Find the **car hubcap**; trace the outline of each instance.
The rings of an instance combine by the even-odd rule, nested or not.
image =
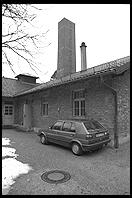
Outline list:
[[[73,145],[72,149],[73,151],[73,153],[77,154],[79,150],[79,149],[78,145]]]

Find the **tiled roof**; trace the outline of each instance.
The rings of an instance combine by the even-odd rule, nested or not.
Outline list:
[[[33,84],[22,82],[15,79],[8,78],[2,77],[2,96],[8,97],[12,97],[16,94],[18,94],[24,91],[26,91],[33,88],[34,86],[35,88],[38,84],[33,85],[35,84]]]
[[[129,68],[129,64],[125,64],[129,62],[130,62],[130,56],[128,56],[123,58],[122,58],[109,62],[93,67],[86,70],[74,73],[70,75],[68,75],[59,79],[51,80],[45,83],[41,84],[38,86],[26,91],[19,93],[18,93],[13,96],[17,96],[27,94],[45,89],[56,86],[63,84],[64,84],[80,80],[81,79],[89,78],[95,76],[100,75],[102,73],[109,73],[111,72],[120,73],[128,69]]]
[[[26,83],[22,83],[21,85],[16,84],[18,85],[16,86],[10,84],[13,84],[16,82],[10,83],[8,83],[8,87],[7,85],[2,92],[2,94],[7,95],[8,92],[9,94],[9,96],[18,96],[27,94],[45,89],[63,84],[64,84],[80,80],[81,79],[89,78],[95,76],[99,75],[102,73],[107,73],[114,72],[118,74],[126,70],[130,67],[130,65],[125,63],[131,62],[130,61],[130,56],[129,56],[122,58],[112,61],[106,63],[93,67],[89,68],[86,70],[74,73],[70,75],[63,77],[59,79],[51,80],[47,82],[34,87],[33,85],[26,85]],[[5,84],[6,80],[4,83]],[[11,89],[10,87],[11,85]],[[3,88],[3,85],[2,86]]]

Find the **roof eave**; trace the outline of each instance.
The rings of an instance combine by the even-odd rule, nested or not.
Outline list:
[[[83,79],[94,77],[98,77],[98,76],[103,74],[103,75],[107,74],[114,73],[118,75],[119,72],[123,72],[128,69],[129,69],[129,66],[127,67],[124,65],[128,62],[130,62],[130,56],[129,56],[122,58],[106,63],[90,68],[85,71],[83,71],[77,72],[65,77],[58,79],[58,81],[50,81],[46,83],[44,83],[44,87],[42,87],[43,84],[40,85],[40,89],[39,87],[37,90],[34,88],[32,89],[19,94],[15,94],[14,97],[25,95],[37,92],[46,89],[50,89],[48,88],[54,87],[65,84],[75,82],[81,80],[85,80]],[[114,66],[109,65],[112,64],[114,64]],[[122,66],[123,64],[123,68],[122,70]]]
[[[37,90],[33,90],[32,92],[32,90],[28,92],[24,93],[24,92],[19,94],[15,94],[14,97],[30,94],[37,92],[42,91],[46,89],[53,88],[51,87],[56,87],[61,85],[70,83],[75,82],[80,80],[84,80],[88,78],[95,77],[97,77],[101,75],[104,75],[112,73],[116,73],[115,70],[108,70],[110,71],[98,72],[93,73],[95,74],[89,75],[88,75],[80,77],[74,79],[70,79],[66,81],[61,81],[61,83],[55,84],[53,84],[49,86],[41,88]]]

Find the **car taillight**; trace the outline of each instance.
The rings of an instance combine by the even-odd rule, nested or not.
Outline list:
[[[86,139],[92,138],[94,136],[91,134],[87,134],[86,137]]]

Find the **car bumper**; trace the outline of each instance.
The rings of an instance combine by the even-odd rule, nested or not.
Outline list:
[[[95,149],[99,148],[99,147],[109,143],[111,141],[110,137],[109,139],[103,140],[103,141],[92,144],[86,145],[82,145],[82,150],[85,151],[95,150]]]

